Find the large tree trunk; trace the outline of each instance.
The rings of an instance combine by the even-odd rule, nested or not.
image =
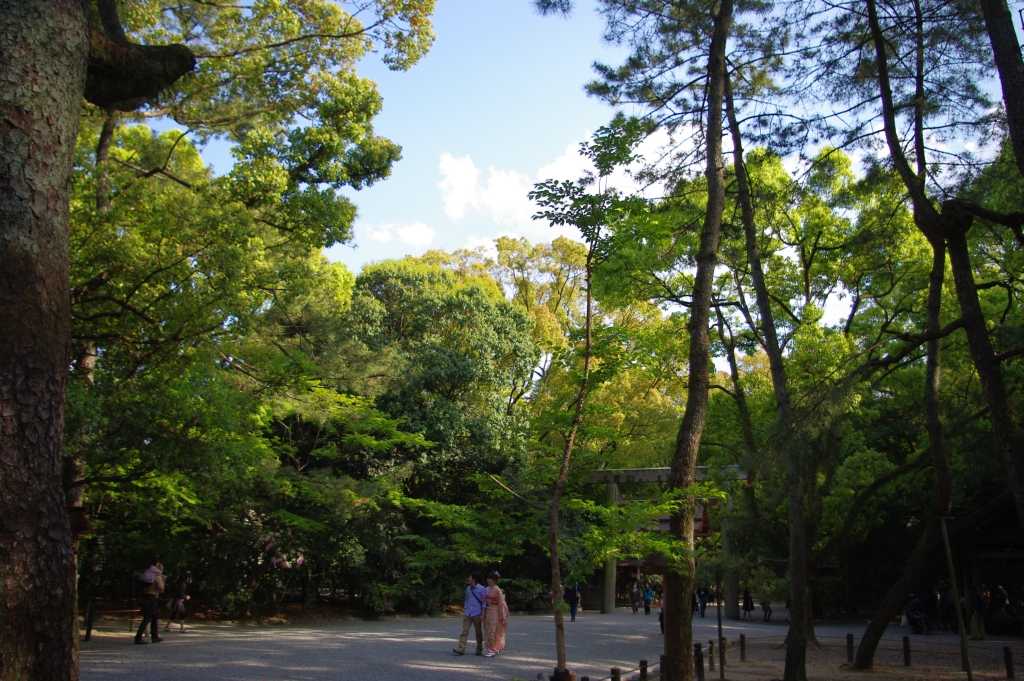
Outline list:
[[[0,681],[60,681],[77,679],[74,564],[68,518],[61,482],[61,433],[69,357],[69,298],[68,259],[69,183],[87,66],[88,42],[87,6],[80,0],[37,2],[0,1],[0,173],[0,527]]]
[[[899,578],[886,595],[864,633],[858,648],[853,668],[864,670],[871,669],[877,647],[892,618],[904,604],[930,560],[941,538],[940,518],[951,513],[952,483],[948,456],[945,448],[940,417],[940,390],[941,370],[940,339],[934,338],[927,343],[926,374],[924,397],[925,426],[931,451],[936,485],[936,497],[932,513]],[[941,302],[945,265],[945,247],[942,241],[933,242],[933,265],[930,273],[926,323],[926,334],[938,334],[941,327]]]
[[[1009,131],[1017,166],[1024,175],[1024,62],[1015,32],[1013,17],[1005,0],[979,0],[1000,78]]]
[[[689,320],[689,347],[688,388],[685,412],[677,437],[669,480],[671,487],[681,489],[693,484],[708,402],[710,355],[709,335],[710,311],[724,208],[724,174],[722,152],[722,115],[726,70],[725,58],[727,41],[733,18],[733,0],[722,0],[715,18],[709,53],[707,94],[708,110],[706,137],[708,200],[700,239]],[[690,595],[694,587],[693,532],[693,499],[671,518],[671,531],[688,552],[681,565],[670,565],[665,576],[665,667],[662,678],[668,681],[682,681],[693,679],[692,634],[690,611]]]

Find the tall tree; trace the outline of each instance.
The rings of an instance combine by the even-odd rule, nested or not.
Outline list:
[[[0,563],[4,565],[6,610],[0,621],[0,678],[76,678],[74,631],[74,574],[69,528],[60,487],[60,442],[69,357],[68,190],[82,95],[94,106],[129,112],[157,99],[161,92],[195,67],[196,57],[186,45],[162,45],[173,32],[158,30],[143,37],[144,45],[130,42],[120,21],[115,0],[98,0],[94,3],[3,2],[0,6],[0,63],[9,79],[0,97],[0,149],[3,222],[0,285],[0,412],[5,420],[0,435],[5,493],[0,496]],[[398,66],[410,64],[429,45],[430,31],[422,10],[434,4],[426,0],[422,3],[384,2],[373,5],[380,11],[381,38],[399,56]],[[206,2],[170,10],[149,5],[137,17],[155,9],[157,15],[212,7]],[[390,30],[396,20],[409,19],[420,28],[409,32]],[[270,19],[259,2],[252,7],[233,11]],[[307,167],[299,167],[295,178],[312,185]],[[254,50],[240,49],[219,57],[232,60]],[[315,203],[308,187],[298,195],[308,204]],[[187,33],[197,25],[193,20],[178,24]],[[310,3],[337,15],[333,4]],[[348,23],[358,37],[363,27],[356,21]]]
[[[61,439],[69,354],[68,191],[82,96],[102,106],[134,109],[139,98],[152,96],[195,66],[188,48],[133,45],[126,40],[113,0],[101,0],[94,9],[98,24],[90,27],[90,3],[3,2],[0,7],[0,66],[7,77],[0,93],[0,235],[0,411],[4,422],[0,430],[0,518],[0,564],[4,576],[0,592],[6,605],[0,619],[0,679],[77,679],[77,643],[75,615],[75,573],[68,519],[60,483]]]
[[[1006,0],[981,0],[980,5],[999,75],[1005,109],[1007,126],[1017,167],[1024,175],[1024,59],[1018,42],[1012,14]]]
[[[593,321],[594,317],[593,276],[602,254],[603,231],[613,222],[627,218],[631,210],[644,209],[645,203],[632,197],[621,198],[618,190],[609,186],[609,177],[617,168],[626,167],[636,159],[632,152],[647,130],[639,121],[618,115],[609,126],[598,129],[593,140],[581,145],[580,153],[589,160],[596,171],[574,182],[545,181],[537,185],[529,195],[542,209],[535,217],[548,220],[553,225],[571,225],[579,229],[587,246],[584,274],[585,295],[582,366],[575,397],[571,404],[571,419],[565,432],[561,460],[554,483],[549,509],[548,549],[551,568],[551,587],[555,608],[556,667],[555,678],[566,681],[570,678],[565,642],[559,523],[562,502],[576,440],[583,420],[586,400],[591,388],[591,368],[593,357]]]
[[[785,437],[793,425],[788,379],[762,263],[754,217],[754,207],[744,160],[743,136],[736,110],[730,78],[726,73],[725,91],[726,109],[733,144],[733,167],[736,179],[737,199],[740,205],[746,255],[759,316],[761,344],[767,354],[774,392],[779,432]],[[806,678],[806,658],[809,612],[807,568],[807,526],[804,507],[805,477],[801,448],[788,442],[786,458],[789,518],[789,575],[791,606],[791,623],[786,641],[787,649],[784,677],[785,681],[801,681]]]
[[[988,69],[989,58],[977,43],[983,31],[981,19],[970,9],[940,0],[885,4],[867,0],[864,6],[852,4],[833,27],[836,43],[848,48],[855,41],[851,31],[860,31],[870,39],[860,44],[865,63],[870,65],[871,80],[864,79],[863,67],[856,75],[843,72],[834,95],[857,102],[853,108],[862,111],[863,121],[880,121],[888,161],[906,188],[917,228],[930,244],[933,253],[924,333],[915,337],[927,343],[924,401],[925,425],[935,472],[936,496],[929,521],[925,526],[903,572],[880,605],[861,641],[855,667],[869,669],[886,622],[899,608],[915,584],[939,538],[938,518],[951,512],[952,489],[939,412],[940,359],[939,340],[961,326],[965,329],[971,356],[990,410],[989,417],[1009,475],[1019,512],[1024,519],[1024,461],[1020,457],[1022,438],[1020,424],[1006,400],[1006,387],[979,296],[967,236],[974,220],[969,208],[947,200],[960,178],[943,170],[937,160],[944,157],[946,167],[969,164],[971,160],[936,149],[935,140],[956,130],[962,136],[984,135],[988,123],[980,112],[988,103],[978,84]],[[962,319],[940,329],[943,278],[947,251]],[[1005,37],[991,33],[993,16],[986,15],[995,48],[1005,48]],[[1012,80],[1012,66],[1003,52],[999,73]],[[825,73],[842,72],[830,58],[824,58]],[[863,128],[859,127],[848,139],[855,139]]]

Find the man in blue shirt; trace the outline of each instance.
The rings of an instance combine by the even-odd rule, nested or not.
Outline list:
[[[470,627],[475,626],[476,641],[477,645],[476,655],[483,655],[483,641],[481,624],[484,611],[486,607],[486,589],[479,583],[481,574],[477,571],[473,571],[468,575],[464,609],[463,626],[458,648],[453,649],[454,654],[465,655]]]

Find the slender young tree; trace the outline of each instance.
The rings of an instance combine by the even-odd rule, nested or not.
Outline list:
[[[738,201],[740,205],[745,249],[759,317],[761,344],[768,358],[775,400],[778,431],[784,435],[792,430],[792,415],[788,379],[771,303],[771,298],[766,284],[754,216],[754,210],[744,158],[743,135],[736,112],[730,77],[726,74],[725,93],[730,135],[733,142],[733,157]],[[787,650],[784,677],[785,681],[801,681],[806,678],[806,654],[809,618],[807,555],[807,527],[804,505],[804,467],[799,446],[786,446],[786,463],[789,510],[789,574],[791,605],[791,622],[786,642]]]
[[[534,218],[544,219],[555,225],[572,225],[579,229],[587,245],[584,274],[585,302],[583,363],[579,386],[572,404],[572,418],[565,436],[560,466],[554,485],[549,510],[549,549],[551,572],[550,583],[555,610],[556,664],[554,674],[559,681],[568,681],[570,675],[567,665],[565,639],[559,531],[560,510],[577,435],[584,418],[584,408],[590,386],[593,351],[593,275],[601,254],[602,232],[610,222],[621,219],[633,211],[645,209],[644,202],[633,197],[621,197],[617,190],[608,186],[608,178],[616,168],[628,166],[635,158],[633,150],[647,130],[639,121],[618,115],[610,125],[597,130],[592,141],[581,145],[581,154],[589,159],[596,170],[596,175],[589,174],[575,182],[546,181],[538,184],[529,195],[542,209]]]

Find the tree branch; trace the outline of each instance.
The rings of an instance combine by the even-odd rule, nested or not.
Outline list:
[[[548,510],[546,506],[534,502],[524,497],[507,486],[503,483],[494,475],[487,473],[487,476],[500,487],[512,495],[519,500],[531,507],[538,510],[544,511]]]

